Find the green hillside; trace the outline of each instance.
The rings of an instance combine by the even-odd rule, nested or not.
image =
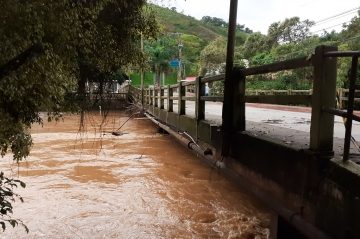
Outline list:
[[[220,36],[227,37],[227,27],[220,27],[205,23],[190,16],[187,16],[170,9],[157,6],[153,5],[154,9],[155,9],[158,20],[163,27],[165,32],[180,33],[197,36],[198,37],[207,43],[215,39]],[[248,34],[242,31],[237,31],[237,43],[242,44],[245,40],[247,38]]]
[[[162,33],[156,41],[150,40],[145,42],[145,51],[150,57],[150,63],[152,71],[147,73],[145,79],[145,85],[154,84],[155,75],[161,73],[165,73],[165,79],[160,81],[163,84],[174,84],[177,80],[177,68],[172,68],[167,65],[169,61],[177,58],[179,53],[178,46],[181,42],[182,48],[181,61],[184,68],[184,76],[195,76],[199,74],[200,66],[200,55],[203,49],[211,42],[220,37],[227,37],[227,23],[223,20],[207,16],[207,22],[203,20],[198,20],[192,17],[179,13],[174,9],[163,8],[156,5],[151,5],[161,26]],[[249,34],[243,31],[238,30],[236,33],[236,44],[242,46]],[[140,85],[140,74],[137,72],[132,72],[131,78],[134,85]],[[159,69],[156,74],[155,68]]]

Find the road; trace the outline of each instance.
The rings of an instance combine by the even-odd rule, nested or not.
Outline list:
[[[309,144],[309,137],[311,117],[311,108],[307,107],[273,105],[257,104],[252,104],[248,103],[246,106],[246,129],[257,134],[272,138],[277,139],[287,144],[291,144],[296,147],[307,148]],[[340,154],[342,153],[343,141],[345,133],[345,129],[342,117],[335,116],[334,133],[334,150]],[[222,103],[218,102],[206,102],[205,111],[205,119],[217,124],[221,124]],[[360,123],[353,120],[352,136],[360,143]],[[194,117],[195,113],[195,106],[194,102],[186,102],[186,115]],[[177,112],[177,105],[174,105],[174,111]],[[357,151],[356,146],[353,150]],[[355,112],[359,114],[360,112]]]

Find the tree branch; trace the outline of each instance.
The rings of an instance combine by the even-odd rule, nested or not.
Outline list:
[[[12,72],[17,70],[18,69],[29,60],[43,53],[44,51],[43,47],[39,44],[35,44],[27,49],[11,60],[5,64],[0,66],[0,80]]]

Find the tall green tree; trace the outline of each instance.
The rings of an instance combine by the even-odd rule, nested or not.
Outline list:
[[[161,75],[170,69],[169,62],[173,59],[178,58],[178,46],[179,42],[177,38],[179,36],[170,35],[166,34],[159,38],[159,39],[146,42],[145,47],[145,51],[148,55],[150,59],[150,64],[152,68],[155,73],[155,79],[154,85],[161,86]]]
[[[249,59],[259,53],[267,52],[271,50],[272,45],[268,43],[268,38],[267,36],[260,33],[261,32],[258,32],[251,34],[246,40],[242,48],[242,54],[244,58]]]
[[[216,74],[216,72],[221,73],[223,74],[226,57],[226,39],[223,37],[219,37],[213,41],[208,44],[203,50],[200,55],[200,75],[212,74]]]
[[[138,44],[141,32],[145,37],[151,37],[156,33],[157,25],[154,17],[149,11],[144,10],[145,0],[128,1],[124,0],[85,0],[81,1],[69,0],[0,0],[0,42],[0,98],[0,151],[2,156],[8,153],[12,153],[14,160],[18,161],[28,156],[32,142],[29,130],[32,123],[41,123],[43,119],[39,116],[39,111],[53,112],[53,117],[59,111],[66,93],[73,90],[84,91],[84,82],[89,75],[85,66],[90,66],[104,73],[110,73],[117,69],[140,63],[145,60]],[[15,187],[16,181],[12,181],[1,174],[0,181],[0,225],[5,229],[5,221],[13,226],[17,223],[11,217],[12,209],[11,202],[16,196],[11,187],[4,188],[8,185]]]
[[[293,17],[291,18],[287,18],[281,22],[276,22],[271,24],[268,30],[268,36],[269,40],[272,45],[276,45],[278,43],[292,43],[299,42],[305,39],[310,36],[310,29],[314,24],[314,22],[308,20],[300,21],[300,17]]]
[[[360,48],[360,9],[358,12],[358,16],[353,17],[350,23],[344,25],[344,28],[341,34],[344,41],[348,43],[350,49],[353,50],[359,50]]]

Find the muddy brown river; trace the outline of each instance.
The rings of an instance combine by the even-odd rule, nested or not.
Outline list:
[[[149,120],[141,118],[130,119],[119,131],[125,134],[118,136],[112,135],[128,117],[115,112],[104,118],[97,112],[85,116],[85,132],[79,133],[79,117],[75,115],[65,115],[62,121],[33,126],[32,133],[34,143],[30,156],[19,165],[13,163],[9,154],[0,161],[2,170],[26,182],[27,188],[16,190],[24,197],[25,203],[15,203],[14,218],[21,218],[30,230],[28,235],[20,226],[13,229],[9,227],[4,233],[0,233],[0,238],[186,238],[269,238],[269,212],[255,199],[245,193],[231,182],[219,175],[168,135],[158,133],[158,129]]]

